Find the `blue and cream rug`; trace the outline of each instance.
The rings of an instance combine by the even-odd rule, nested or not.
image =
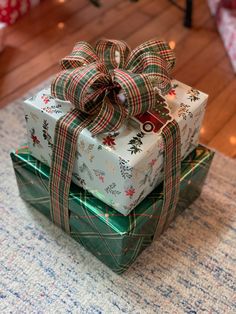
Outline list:
[[[191,313],[236,313],[236,162],[216,153],[213,164],[201,197],[181,216],[175,222],[162,237],[144,252],[130,270],[121,276],[116,275],[78,244],[31,207],[27,206],[19,197],[17,188],[9,155],[9,151],[25,139],[25,130],[22,104],[23,98],[0,110],[0,313],[86,313],[90,314],[97,313],[162,313]]]

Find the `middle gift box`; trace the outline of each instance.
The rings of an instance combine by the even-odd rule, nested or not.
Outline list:
[[[161,134],[154,130],[146,135],[139,123],[131,119],[116,132],[100,134],[94,137],[87,129],[83,130],[78,139],[76,161],[74,167],[72,181],[87,190],[95,196],[124,215],[128,215],[130,211],[138,205],[163,179],[163,142]],[[52,97],[49,88],[41,91],[31,98],[25,101],[24,108],[27,127],[29,149],[32,155],[40,161],[50,166],[56,121],[73,108],[69,102],[59,101]],[[182,161],[198,144],[198,138],[208,96],[203,93],[173,79],[172,84],[173,88],[166,97],[172,115],[179,125],[181,136],[181,153]],[[149,128],[155,121],[156,117],[151,115],[144,117],[145,121],[139,120]]]

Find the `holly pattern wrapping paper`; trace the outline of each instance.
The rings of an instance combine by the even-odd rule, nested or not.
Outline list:
[[[126,215],[146,197],[163,179],[163,143],[161,133],[145,134],[140,129],[140,125],[134,120],[128,120],[118,131],[92,136],[87,129],[83,130],[78,139],[77,151],[72,180],[76,184],[91,192],[92,194],[124,215]],[[28,141],[31,154],[40,161],[50,166],[56,120],[72,109],[72,105],[68,102],[56,100],[50,95],[50,89],[45,89],[26,101],[24,107],[28,133]],[[181,155],[183,160],[198,144],[198,138],[208,96],[203,93],[173,79],[172,84],[173,88],[166,97],[172,115],[179,124],[181,135]]]
[[[69,221],[71,236],[91,252],[99,259],[114,271],[118,273],[124,272],[134,261],[141,252],[152,242],[161,213],[163,198],[163,193],[162,184],[156,188],[127,216],[122,215],[93,196],[88,192],[73,184],[70,189],[69,208]],[[19,149],[11,153],[12,160],[20,193],[21,197],[28,202],[43,214],[50,218],[50,198],[48,189],[49,175],[49,167],[38,161],[34,157],[30,155],[27,146],[22,145]],[[199,196],[213,157],[214,153],[200,145],[181,162],[180,193],[178,203],[173,218],[187,208]],[[131,188],[128,193],[132,195],[133,191]],[[103,176],[103,174],[98,173],[98,176]],[[169,209],[167,216],[171,214]]]

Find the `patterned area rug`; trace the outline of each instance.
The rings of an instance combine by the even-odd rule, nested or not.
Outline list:
[[[115,274],[79,245],[35,210],[23,202],[19,197],[15,179],[9,155],[9,150],[17,147],[18,143],[25,140],[25,127],[22,106],[23,98],[16,101],[0,111],[0,242],[1,246],[0,257],[0,313],[105,313],[109,314],[118,313],[190,313],[236,313],[236,168],[236,162],[217,153],[201,197],[175,221],[163,236],[143,253],[129,271],[121,276]]]

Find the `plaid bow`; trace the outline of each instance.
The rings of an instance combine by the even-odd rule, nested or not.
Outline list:
[[[122,124],[125,119],[138,115],[154,108],[159,91],[164,96],[171,88],[170,72],[175,65],[175,55],[166,42],[155,40],[151,40],[139,46],[132,51],[125,42],[114,40],[100,40],[94,48],[86,42],[78,42],[70,55],[62,59],[61,64],[62,70],[51,84],[51,91],[53,96],[62,100],[70,101],[76,108],[58,120],[56,125],[50,179],[51,213],[53,221],[69,233],[68,210],[68,197],[75,157],[77,139],[80,132],[86,127],[94,135],[101,133],[117,130]]]

